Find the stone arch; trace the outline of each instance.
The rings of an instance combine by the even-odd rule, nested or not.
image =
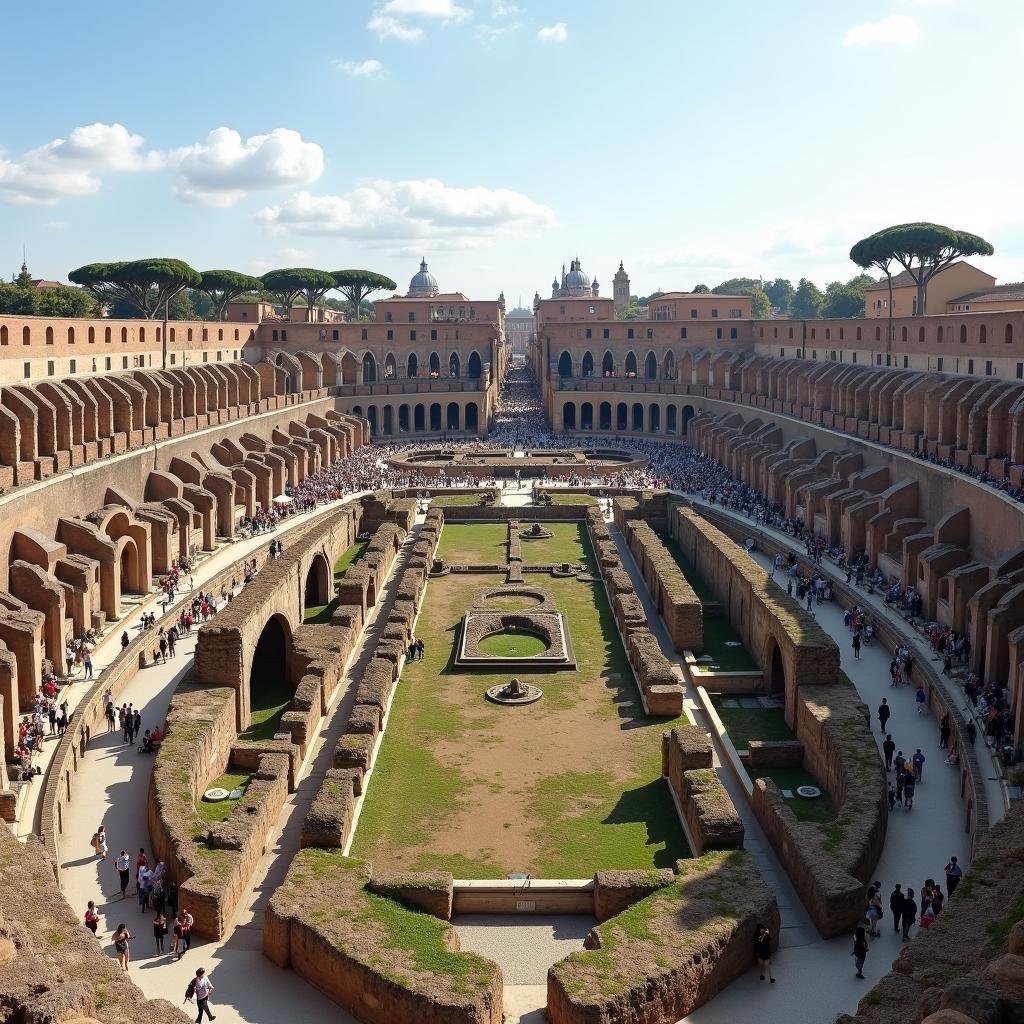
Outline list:
[[[615,362],[614,357],[610,350],[607,350],[602,359],[602,376],[607,377],[615,376]]]
[[[465,418],[464,429],[468,432],[476,433],[478,429],[479,421],[478,406],[476,402],[468,402],[465,407]]]
[[[586,431],[592,431],[594,428],[593,411],[593,406],[591,402],[587,401],[582,403],[580,410],[580,429]]]
[[[582,376],[587,377],[593,376],[594,370],[594,361],[592,353],[589,350],[584,353],[581,366],[581,370]]]
[[[572,358],[570,354],[567,350],[563,350],[558,361],[558,373],[560,377],[567,378],[571,378],[573,375]]]
[[[431,353],[429,360],[429,375],[434,378],[439,377],[440,375],[440,361],[438,353],[435,351]]]
[[[638,402],[634,402],[632,406],[631,425],[632,432],[643,432],[644,428],[644,409],[642,403]]]
[[[288,664],[292,640],[291,627],[285,615],[276,612],[266,622],[253,651],[248,681],[250,715],[264,713],[281,702],[282,690],[291,688]]]
[[[627,378],[635,378],[637,375],[637,360],[634,352],[631,349],[626,355],[624,366],[624,373]]]
[[[616,410],[616,424],[615,429],[620,432],[624,432],[628,430],[628,406],[626,402],[618,402]]]
[[[394,354],[389,352],[385,358],[383,376],[383,380],[392,380],[397,379],[397,365]]]
[[[373,405],[367,407],[366,415],[370,424],[371,434],[376,435],[378,432],[378,414],[377,407]]]
[[[410,411],[408,403],[401,403],[398,409],[398,433],[409,433],[410,429],[410,419],[409,417]]]
[[[414,378],[418,376],[418,360],[415,353],[410,353],[407,362],[407,377]]]
[[[673,351],[670,349],[665,354],[663,362],[663,377],[667,380],[672,380],[675,376],[675,359]]]
[[[371,383],[376,382],[377,376],[377,372],[376,361],[372,353],[367,352],[363,355],[362,362],[362,383]]]
[[[688,432],[688,427],[695,414],[694,407],[688,404],[683,406],[681,416],[681,435],[686,436]]]
[[[645,378],[649,380],[656,380],[658,366],[656,357],[654,351],[649,351],[645,360]]]
[[[770,695],[784,695],[786,691],[786,680],[784,660],[778,643],[774,636],[769,633],[766,642],[764,665],[768,668],[768,691]]]
[[[440,432],[442,429],[442,408],[440,403],[436,402],[431,404],[430,409],[430,432]]]
[[[457,352],[451,352],[448,363],[449,376],[453,378],[458,378],[461,374],[461,362]]]
[[[140,594],[145,593],[148,589],[141,575],[140,561],[140,555],[137,544],[131,537],[126,536],[118,539],[118,555],[121,593],[133,593]]]
[[[482,363],[479,355],[476,351],[472,351],[469,357],[467,365],[467,376],[471,379],[479,379],[482,374]]]
[[[611,430],[612,426],[612,408],[611,403],[607,401],[602,401],[599,407],[599,429],[605,431]]]
[[[653,404],[649,407],[648,416],[648,431],[651,433],[660,433],[660,428],[661,408],[658,404]]]
[[[423,403],[417,403],[413,412],[413,428],[415,432],[420,433],[425,432],[425,407]]]
[[[386,435],[393,435],[394,431],[394,420],[393,407],[389,404],[382,407],[382,433]]]
[[[321,551],[314,555],[307,572],[304,587],[303,618],[310,607],[320,607],[329,603],[333,596],[332,591],[332,574],[326,558]]]
[[[667,407],[666,412],[666,434],[675,435],[678,431],[678,414],[676,405],[672,404]]]
[[[446,429],[457,431],[460,429],[460,408],[457,402],[452,401],[448,403],[446,413]]]
[[[563,402],[562,416],[563,428],[566,430],[576,430],[576,407],[574,402],[570,401]]]
[[[346,352],[342,357],[341,362],[341,367],[342,383],[348,385],[357,384],[361,367],[359,360],[350,352]]]

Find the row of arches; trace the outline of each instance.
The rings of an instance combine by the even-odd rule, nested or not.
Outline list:
[[[478,352],[472,351],[469,356],[466,365],[466,376],[471,379],[479,379],[482,374],[482,361]],[[363,382],[367,383],[377,380],[377,369],[376,362],[372,354],[368,353],[363,358]],[[393,380],[398,378],[399,365],[394,354],[390,353],[385,357],[382,380]],[[425,370],[425,376],[436,378],[442,376],[442,364],[437,352],[431,352]],[[457,378],[462,376],[462,363],[458,353],[452,352],[449,356],[446,367],[447,376]],[[420,374],[421,367],[416,353],[410,353],[405,362],[405,377],[410,378],[417,378]]]
[[[665,353],[660,362],[653,349],[647,353],[642,365],[642,379],[653,380],[661,379],[672,380],[676,379],[676,366],[674,354],[671,350]],[[559,377],[570,379],[577,375],[571,353],[564,349],[559,357],[557,366]],[[600,364],[600,377],[618,377],[620,368],[611,350],[606,350]],[[621,370],[624,378],[636,378],[640,376],[640,365],[635,352],[628,351],[622,363]],[[592,352],[586,351],[579,364],[579,377],[595,377],[595,362]]]
[[[455,432],[477,433],[480,427],[478,402],[467,402],[464,407],[453,401],[444,406],[441,402],[412,404],[404,403],[394,406],[389,404],[381,406],[369,405],[365,409],[359,405],[352,407],[353,415],[364,416],[369,421],[372,434],[378,436],[393,436],[397,434]]]
[[[564,401],[562,409],[562,428],[567,431],[607,431],[658,434],[686,436],[689,424],[695,414],[693,406],[689,404],[679,407],[674,404],[617,402],[603,401],[596,406],[590,401]]]

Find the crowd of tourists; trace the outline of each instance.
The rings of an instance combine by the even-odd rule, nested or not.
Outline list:
[[[933,465],[942,467],[969,477],[1007,495],[1019,502],[1024,502],[1024,485],[1013,486],[1009,474],[1012,461],[1007,455],[1003,460],[1003,476],[999,478],[991,474],[987,469],[979,470],[971,463],[959,464],[953,456],[943,457],[923,449],[915,449],[912,453],[913,457]]]

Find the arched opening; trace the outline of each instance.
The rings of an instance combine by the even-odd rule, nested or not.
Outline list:
[[[685,437],[688,433],[688,425],[694,416],[695,415],[693,407],[690,405],[685,405],[682,410],[681,434]]]
[[[24,345],[29,345],[31,341],[31,336],[30,327],[26,325],[23,328],[22,332]]]
[[[249,690],[251,719],[250,728],[266,725],[258,738],[272,738],[278,721],[294,692],[289,680],[287,663],[290,629],[286,620],[280,615],[274,615],[268,620],[261,633],[253,652],[249,680]]]
[[[648,353],[645,362],[645,377],[649,380],[655,380],[657,377],[657,361],[653,351]]]
[[[1004,332],[1006,344],[1012,344],[1013,340],[1013,327],[1012,323],[1007,323],[1005,326],[1005,332]]]
[[[146,593],[141,579],[138,550],[135,541],[128,538],[122,538],[124,542],[121,549],[120,566],[120,585],[121,593],[133,593],[137,594]]]
[[[398,415],[398,427],[399,433],[409,433],[409,407],[406,403],[399,406]]]
[[[594,426],[593,421],[593,407],[591,402],[585,402],[581,405],[580,414],[580,428],[585,431],[592,431]]]
[[[378,431],[378,423],[377,410],[376,406],[370,406],[367,410],[367,418],[370,424],[371,434],[376,434]]]
[[[467,376],[472,379],[480,379],[482,372],[482,365],[480,355],[475,351],[470,354],[467,366]]]
[[[457,353],[453,352],[450,356],[448,365],[449,369],[449,376],[453,378],[458,378],[460,375],[460,360]]]
[[[345,353],[341,361],[342,383],[348,385],[353,385],[357,383],[359,367],[357,359],[350,353]]]
[[[377,378],[376,371],[376,363],[372,353],[366,353],[363,358],[362,364],[363,370],[363,383],[370,383],[375,382]]]
[[[414,378],[418,376],[418,362],[416,354],[413,353],[409,355],[407,363],[407,377]]]
[[[0,325],[0,345],[7,346],[9,343],[9,331],[7,325]]]
[[[937,343],[941,343],[943,340],[943,327],[940,325],[937,329]]]
[[[602,361],[602,377],[612,377],[615,373],[614,359],[610,351],[606,351]]]
[[[965,324],[960,325],[959,337],[960,343],[963,344],[967,342],[967,328]]]
[[[675,379],[675,362],[673,353],[670,349],[666,354],[664,358],[663,369],[663,375],[666,380],[671,380]]]
[[[987,343],[987,325],[981,324],[979,332],[979,342],[983,344]]]
[[[112,339],[111,329],[108,325],[104,331],[104,340],[105,344],[110,344]]]
[[[440,376],[440,362],[438,354],[436,352],[432,352],[429,358],[429,377],[436,378]]]
[[[75,344],[76,335],[75,333],[75,329],[73,326],[69,326],[67,330],[67,344]]]
[[[901,328],[901,341],[904,343],[908,341],[908,329],[906,325]]]
[[[626,402],[621,402],[617,404],[616,415],[616,429],[619,431],[626,431],[628,428],[628,408]]]
[[[649,410],[649,418],[648,429],[650,433],[658,433],[660,430],[660,406],[656,405],[652,405]]]
[[[563,428],[566,430],[576,430],[576,410],[575,403],[566,401],[563,405]]]
[[[582,361],[582,376],[587,377],[593,376],[594,370],[594,361],[591,352],[587,351],[584,355]]]
[[[128,341],[128,329],[124,325],[121,329],[121,343],[126,344]]]
[[[641,403],[633,403],[632,410],[632,430],[635,432],[642,432],[644,428],[644,418],[643,407]]]
[[[393,426],[393,408],[389,405],[384,407],[382,411],[383,421],[383,433],[386,435],[392,435],[394,431]]]
[[[425,429],[425,408],[423,404],[417,404],[414,409],[414,432],[423,432]]]
[[[925,343],[925,326],[921,325],[918,332],[918,337],[919,343]]]
[[[430,430],[433,432],[440,432],[442,428],[442,411],[440,403],[433,403],[430,407]]]
[[[786,690],[785,681],[785,670],[780,648],[774,638],[770,638],[771,651],[769,681],[769,695],[784,695]]]
[[[569,351],[563,351],[560,356],[558,362],[558,373],[561,378],[571,378],[573,374],[572,369],[572,359]]]
[[[669,405],[666,411],[666,433],[673,435],[677,433],[677,408],[673,405]]]
[[[326,559],[323,555],[318,553],[313,559],[306,576],[304,588],[304,619],[308,617],[311,609],[321,609],[329,603],[333,596],[331,592],[331,573]]]
[[[478,426],[478,405],[474,402],[468,402],[465,408],[465,431],[473,433],[477,432]]]
[[[458,431],[460,428],[460,414],[458,402],[449,402],[447,406],[446,425],[446,429],[452,431]]]
[[[612,425],[612,408],[610,402],[601,402],[599,409],[599,429],[606,431],[610,430]]]
[[[392,380],[397,378],[397,369],[395,357],[392,353],[389,353],[385,359],[384,372],[384,380]]]
[[[627,355],[625,361],[625,376],[628,378],[635,378],[637,375],[637,360],[635,354],[631,350]]]

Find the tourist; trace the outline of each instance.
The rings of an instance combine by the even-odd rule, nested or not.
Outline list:
[[[416,642],[417,656],[418,661],[422,661],[424,657],[425,645],[423,639],[419,638]]]
[[[915,791],[915,781],[913,773],[907,770],[904,774],[903,801],[905,809],[912,810]]]
[[[878,718],[880,722],[881,731],[884,733],[886,730],[887,723],[891,715],[891,709],[887,702],[887,698],[883,698],[881,703],[877,711]]]
[[[128,930],[124,923],[120,923],[112,937],[117,955],[118,962],[124,971],[127,972],[129,968],[130,956],[130,951],[129,942],[135,937]]]
[[[132,732],[131,730],[132,742],[134,743],[141,729],[141,712],[136,708],[132,717]]]
[[[963,873],[958,863],[958,858],[955,856],[951,856],[949,861],[945,867],[946,887],[947,898],[951,898],[962,878]]]
[[[107,840],[104,826],[101,824],[89,842],[102,862],[106,860],[107,852]]]
[[[776,979],[772,976],[771,967],[772,952],[770,931],[765,925],[759,925],[754,942],[754,950],[760,973],[760,980],[765,980],[766,972],[770,983],[775,983]]]
[[[84,916],[84,924],[96,937],[100,919],[100,915],[95,906],[94,901],[90,900],[87,905],[87,909]]]
[[[162,911],[157,910],[152,923],[157,955],[165,953],[164,946],[164,937],[167,931],[167,921]]]
[[[943,714],[940,727],[940,749],[946,749],[949,745],[949,739],[951,731],[950,715],[948,711]]]
[[[910,937],[910,928],[915,923],[917,918],[918,908],[914,898],[912,886],[907,886],[902,906],[901,921],[902,937],[904,941],[909,941]]]
[[[852,954],[855,959],[856,973],[856,977],[864,979],[863,969],[868,951],[868,943],[863,926],[858,926],[856,929]]]
[[[172,946],[171,951],[172,955],[176,955],[179,960],[183,954],[179,949],[182,943],[184,928],[184,923],[181,915],[174,913],[174,921],[172,929]]]
[[[861,636],[859,632],[853,634],[852,645],[855,659],[859,659],[862,645]]]
[[[894,932],[899,933],[901,926],[902,912],[904,897],[901,884],[896,884],[889,898],[890,910],[893,918]],[[890,785],[890,793],[893,791]]]
[[[115,861],[115,867],[119,875],[121,899],[125,898],[130,879],[130,861],[128,856],[126,850],[122,850]]]
[[[886,772],[890,772],[892,769],[893,758],[896,747],[891,734],[886,734],[886,738],[882,745],[885,763]]]
[[[123,631],[121,638],[121,645],[122,651],[126,650],[130,642],[127,631]]]
[[[895,788],[890,782],[888,789],[888,793],[887,795],[890,812],[893,811],[896,805],[897,797]]]
[[[207,976],[203,968],[197,968],[194,986],[194,993],[196,998],[198,1013],[196,1020],[197,1024],[201,1023],[204,1012],[210,1021],[217,1019],[209,1010],[208,1001],[211,994],[214,990],[214,986]]]
[[[85,679],[93,679],[93,663],[90,650],[86,650],[84,656]]]
[[[866,918],[868,922],[870,937],[879,937],[880,933],[878,929],[878,924],[882,918],[883,910],[880,895],[876,886],[872,885],[867,892],[867,897]]]
[[[918,747],[911,759],[912,761],[916,782],[921,783],[923,775],[923,766],[926,760],[925,756]]]
[[[926,700],[926,695],[923,686],[919,685],[916,694],[917,711],[920,715],[924,711]]]
[[[110,733],[114,731],[115,727],[115,714],[114,705],[112,700],[106,703],[107,732]]]
[[[191,933],[194,922],[194,918],[190,913],[187,908],[183,908],[181,916],[182,926],[182,950],[179,954],[179,959],[185,953],[189,951],[191,944]]]

